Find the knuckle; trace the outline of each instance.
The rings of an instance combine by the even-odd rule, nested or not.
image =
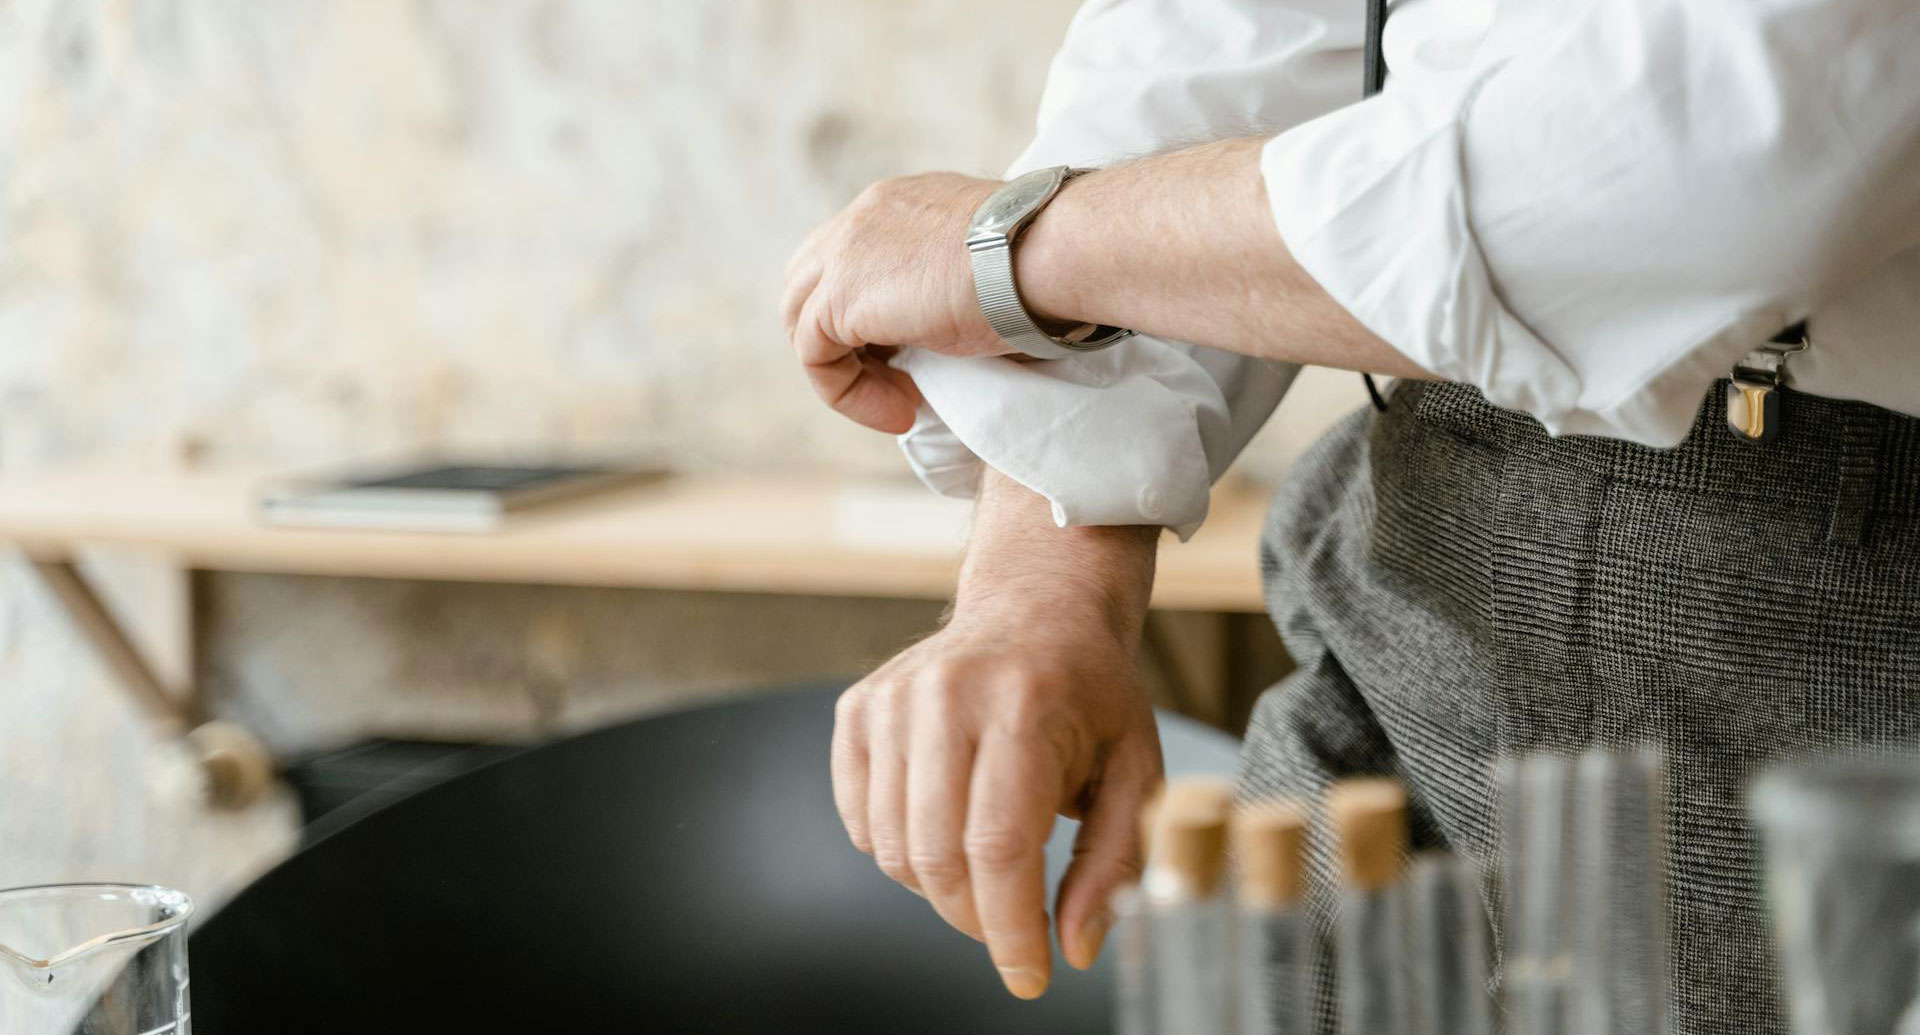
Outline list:
[[[842,336],[840,326],[835,314],[836,297],[840,291],[840,279],[830,274],[823,276],[809,300],[803,317],[815,334],[829,346],[831,352],[836,355],[841,351]]]
[[[924,672],[916,682],[914,692],[916,700],[921,706],[940,714],[949,713],[967,694],[965,679],[952,672]]]
[[[1058,703],[1044,681],[1024,673],[1020,678],[1010,681],[1005,691],[1005,718],[1014,731],[1028,731],[1049,720],[1058,712]]]
[[[897,843],[889,839],[875,839],[871,853],[880,869],[891,878],[902,883],[911,883],[913,872],[908,863],[907,854]]]
[[[995,827],[967,832],[964,851],[970,866],[992,871],[1002,871],[1014,868],[1026,860],[1031,850],[1026,838],[1013,831]]]
[[[897,684],[888,683],[870,688],[863,706],[866,724],[869,729],[883,732],[892,730],[901,708],[900,693]]]
[[[963,659],[950,656],[941,656],[929,660],[921,669],[920,685],[942,693],[951,693],[965,681],[970,665]]]
[[[866,684],[858,684],[841,693],[836,700],[834,710],[836,723],[849,724],[857,720],[865,705]]]
[[[1116,861],[1114,869],[1119,879],[1118,883],[1123,885],[1138,883],[1144,875],[1144,864],[1136,847],[1136,850],[1129,851]]]
[[[1080,724],[1072,713],[1063,707],[1056,696],[1042,689],[1030,688],[1011,695],[1003,714],[1004,732],[1012,738],[1022,742],[1045,746],[1057,750],[1069,750],[1079,738]]]
[[[911,853],[907,864],[926,886],[936,888],[949,888],[965,883],[969,871],[965,859],[956,852],[936,850],[921,850]]]

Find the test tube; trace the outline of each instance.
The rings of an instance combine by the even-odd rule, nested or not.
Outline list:
[[[1156,1022],[1151,973],[1150,946],[1146,911],[1138,885],[1130,885],[1117,890],[1110,904],[1115,919],[1111,943],[1114,947],[1116,974],[1115,1035],[1154,1035]]]
[[[1571,1031],[1569,986],[1571,978],[1569,886],[1569,766],[1566,757],[1539,753],[1519,759],[1502,759],[1495,773],[1502,792],[1503,878],[1506,912],[1506,952],[1504,984],[1511,1035],[1567,1035]]]
[[[1573,930],[1573,1020],[1580,1035],[1663,1035],[1667,1027],[1664,871],[1663,759],[1655,752],[1614,753],[1591,749],[1578,759],[1574,783],[1576,847],[1573,857],[1575,906]]]
[[[1142,884],[1152,965],[1150,979],[1159,1035],[1229,1035],[1232,1005],[1228,986],[1232,931],[1228,904],[1222,892],[1232,785],[1223,779],[1189,778],[1170,782],[1151,811],[1151,854]]]
[[[1400,876],[1407,843],[1405,790],[1398,782],[1384,779],[1360,779],[1338,782],[1329,794],[1328,809],[1341,854],[1344,882],[1336,939],[1340,994],[1340,1030],[1347,1035],[1408,1035],[1406,984],[1406,929]]]
[[[1411,972],[1410,981],[1412,1031],[1417,1035],[1492,1035],[1492,1014],[1488,983],[1488,933],[1475,872],[1463,859],[1444,853],[1428,853],[1415,860],[1408,879]]]
[[[1751,807],[1764,835],[1768,889],[1796,1035],[1913,1035],[1920,1030],[1920,757],[1895,755],[1881,758],[1844,757],[1785,765],[1768,771],[1755,786]]]
[[[1310,937],[1304,906],[1307,820],[1304,811],[1291,801],[1271,800],[1236,809],[1232,826],[1233,855],[1237,865],[1236,897],[1238,905],[1238,1006],[1236,1022],[1239,1035],[1313,1035],[1313,990],[1309,963]]]

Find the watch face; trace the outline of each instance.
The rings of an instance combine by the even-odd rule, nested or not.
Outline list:
[[[971,230],[1010,233],[1057,190],[1063,177],[1063,169],[1049,168],[1026,174],[1010,182],[988,199],[977,212],[971,224]]]

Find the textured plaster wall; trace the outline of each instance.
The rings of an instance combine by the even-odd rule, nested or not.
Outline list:
[[[807,229],[875,177],[932,167],[996,173],[1024,142],[1048,58],[1074,0],[314,0],[0,0],[0,476],[92,463],[297,466],[434,449],[532,454],[561,448],[623,452],[695,468],[899,471],[892,443],[841,422],[811,400],[784,349],[774,308],[784,258]],[[288,753],[385,728],[496,736],[601,721],[695,690],[860,667],[932,623],[933,607],[246,577],[207,584],[204,668],[221,710],[248,719]],[[155,879],[214,894],[286,850],[292,814],[285,800],[237,817],[199,808],[185,755],[153,738],[15,562],[0,563],[0,885],[84,876]],[[580,652],[565,695],[521,647],[551,633],[555,614]],[[1268,470],[1299,436],[1256,449]]]
[[[50,0],[0,4],[0,476],[86,463],[303,465],[437,448],[524,453],[570,448],[636,453],[695,468],[898,470],[891,443],[843,424],[812,401],[787,356],[773,307],[786,254],[808,228],[874,177],[932,166],[995,172],[1020,145],[1069,0],[618,0],[551,2],[359,0]],[[288,753],[383,728],[503,735],[633,713],[687,690],[857,668],[932,622],[933,607],[301,580],[229,579],[207,585],[206,672],[222,710],[254,721]],[[39,589],[11,559],[0,568],[0,885],[59,878],[136,876],[215,894],[285,848],[292,823],[286,801],[238,817],[200,809],[186,757],[153,737],[48,607]],[[581,659],[559,698],[520,649],[551,614],[569,615]],[[1016,14],[1042,27],[1037,34],[976,32]]]
[[[890,445],[842,425],[810,400],[785,355],[772,302],[788,251],[809,226],[878,175],[933,166],[995,172],[1023,142],[1051,44],[1070,12],[1068,0],[975,0],[965,4],[879,0],[606,0],[602,2],[68,0],[0,6],[0,342],[0,458],[11,467],[171,442],[212,460],[316,461],[425,446],[585,446],[661,453],[684,465],[894,467]],[[1044,27],[1037,35],[973,31],[1017,14]]]

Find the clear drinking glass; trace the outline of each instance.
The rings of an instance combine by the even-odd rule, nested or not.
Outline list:
[[[161,887],[114,884],[77,884],[0,890],[0,1031],[8,1035],[190,1035],[186,923],[194,907],[186,894]]]
[[[1920,1035],[1920,761],[1834,761],[1775,770],[1758,781],[1752,800],[1753,813],[1766,841],[1769,895],[1783,960],[1794,1026],[1799,1035]]]

